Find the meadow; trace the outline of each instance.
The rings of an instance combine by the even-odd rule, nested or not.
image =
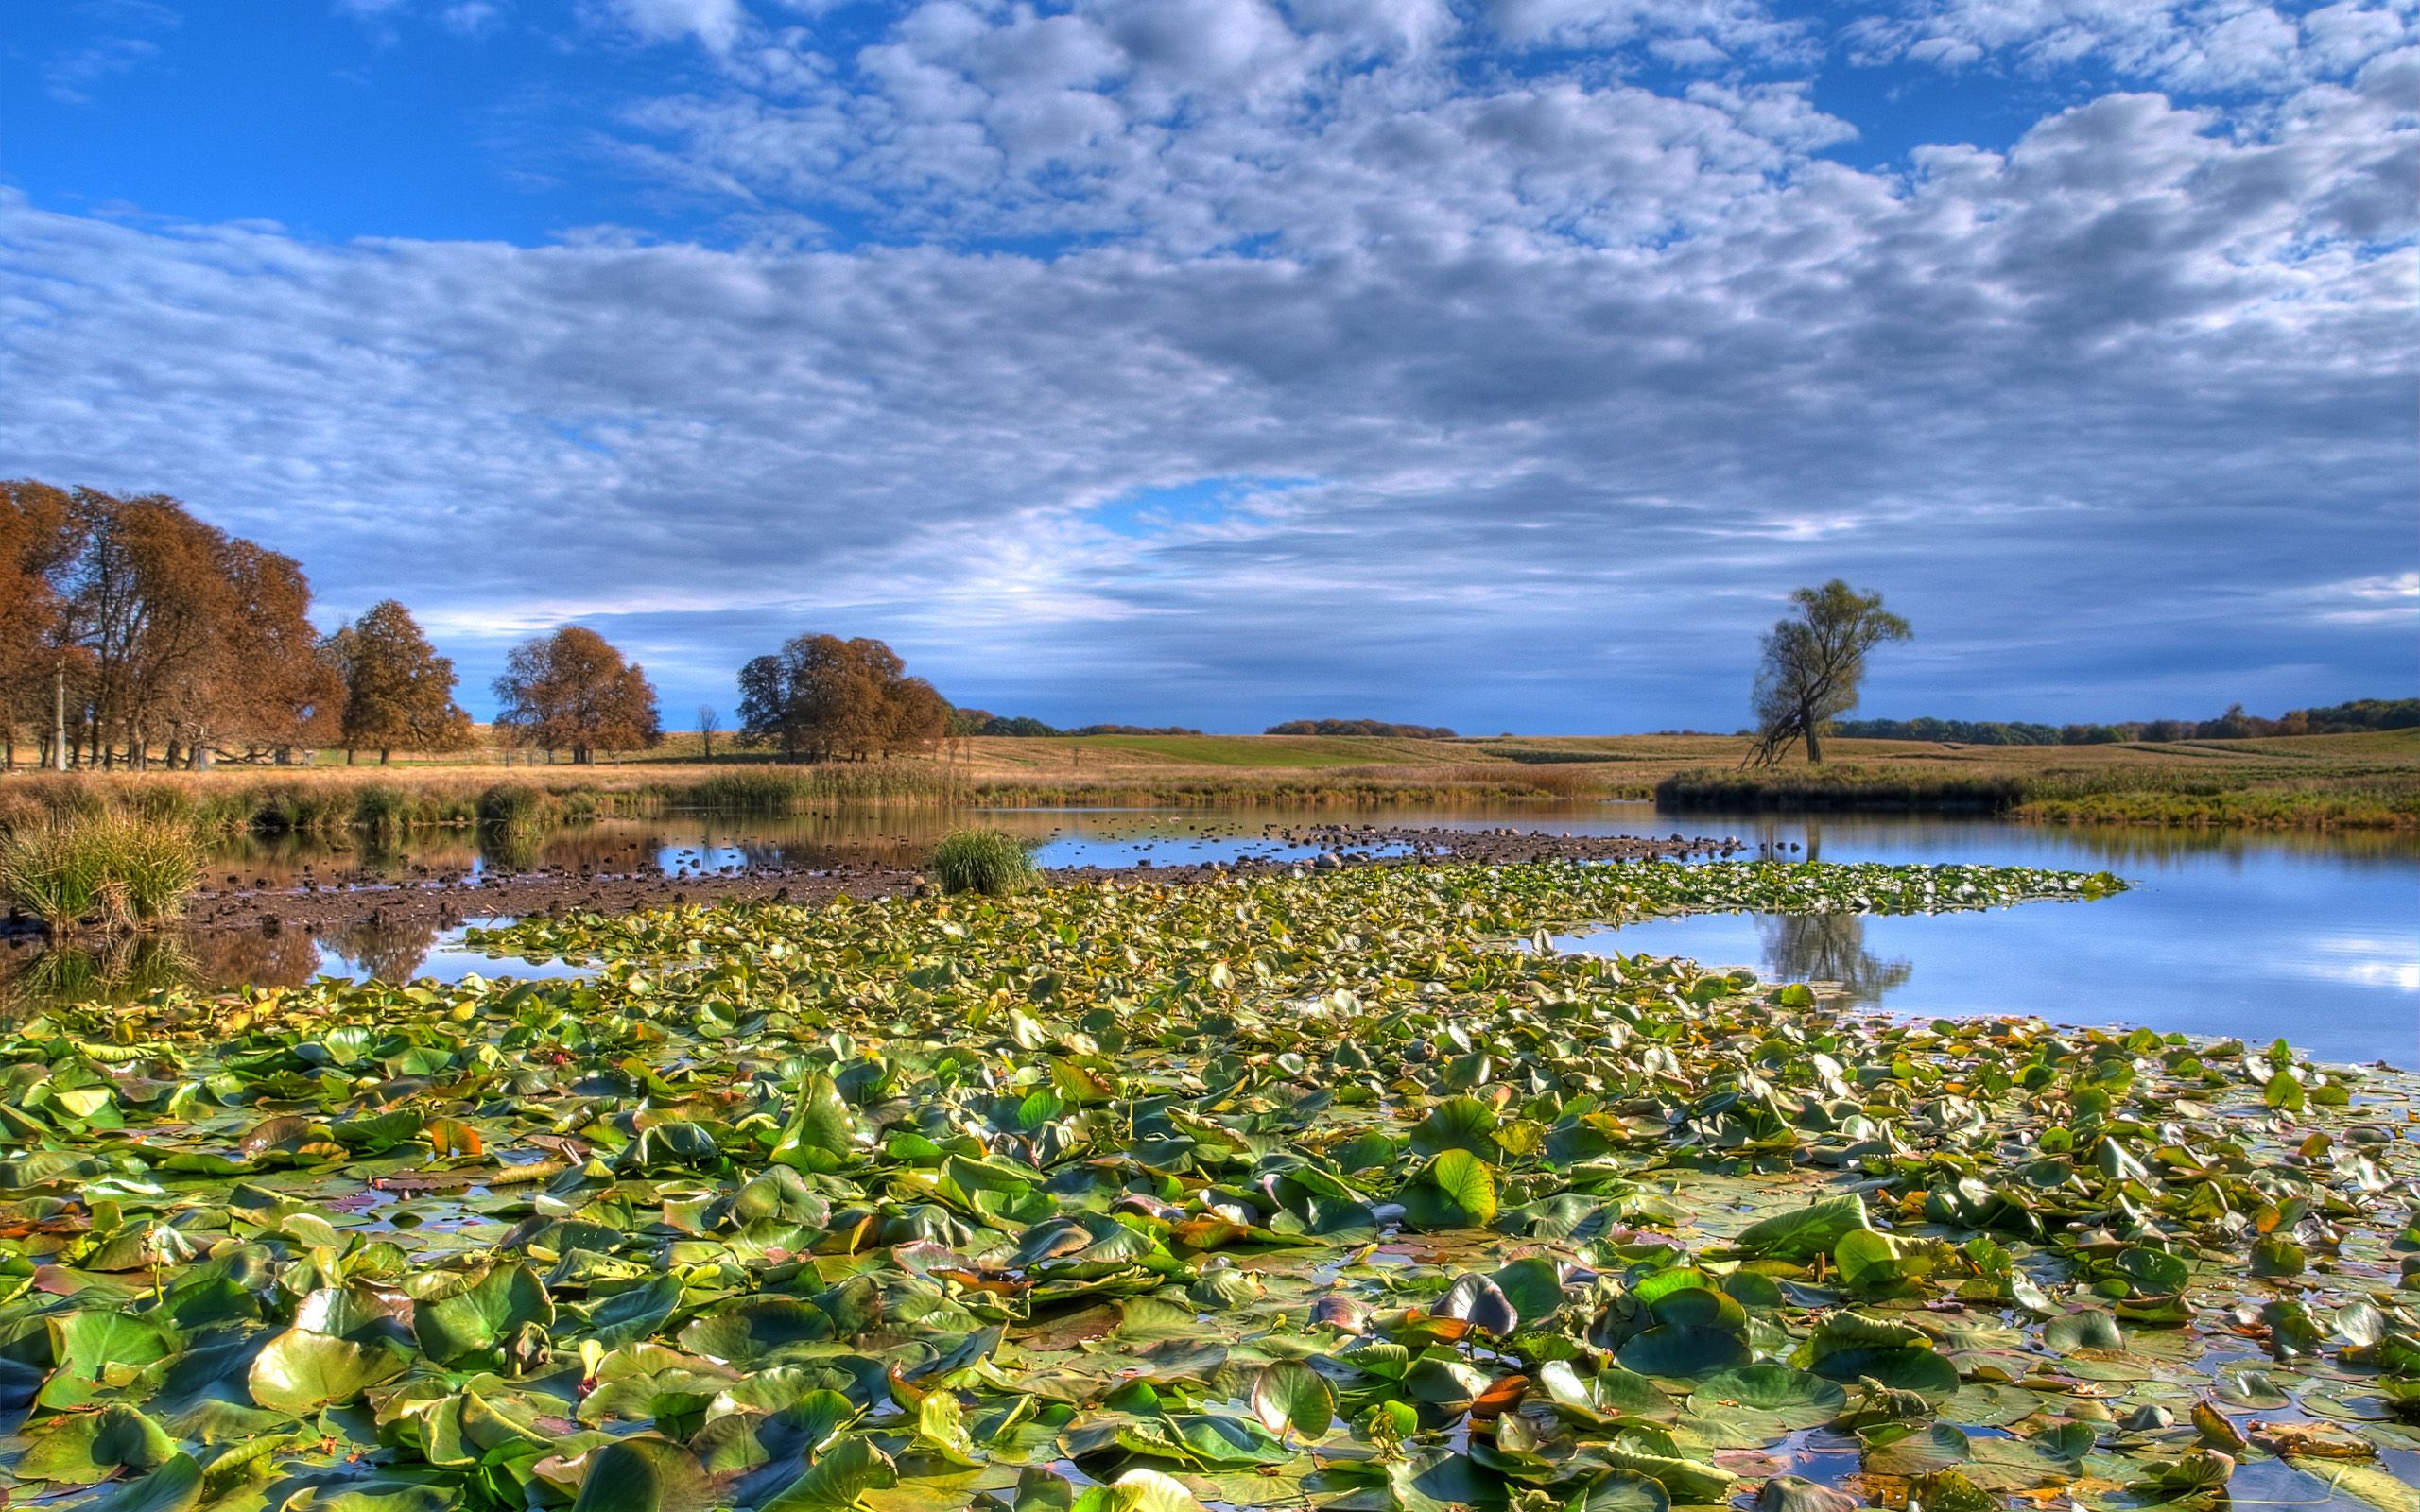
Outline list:
[[[700,760],[694,732],[646,757],[587,765],[508,763],[490,747],[441,760],[347,766],[336,752],[312,766],[221,768],[211,772],[42,774],[20,769],[0,780],[0,828],[49,815],[114,810],[184,818],[205,829],[310,832],[559,820],[668,812],[783,813],[829,804],[1029,807],[1088,804],[1372,808],[1520,800],[1655,798],[1670,808],[1873,809],[1992,813],[2026,820],[2260,827],[2420,828],[2420,731],[2070,747],[1964,747],[1906,741],[1834,740],[1825,765],[1741,770],[1745,741],[1732,736],[1504,737],[1447,740],[1305,736],[1106,736],[952,739],[931,756],[790,766],[720,744],[714,763]]]

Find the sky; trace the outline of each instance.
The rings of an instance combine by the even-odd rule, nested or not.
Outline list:
[[[2060,721],[2259,712],[2416,691],[2420,654],[2420,389],[2414,387],[2420,0],[1905,0],[1861,9],[1765,0],[0,0],[0,474],[181,497],[204,518],[301,559],[327,621],[399,597],[456,661],[475,714],[511,643],[570,621],[596,627],[649,669],[673,729],[732,705],[737,664],[802,631],[882,637],[958,703],[1049,719],[1253,730],[1291,717],[1378,717],[1492,733],[1739,728],[1759,639],[1795,587],[1837,577],[1883,593],[1916,639],[1876,654],[1863,713]]]

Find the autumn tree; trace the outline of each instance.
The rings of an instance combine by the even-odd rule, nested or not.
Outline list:
[[[374,749],[385,765],[395,749],[425,751],[458,749],[471,743],[471,718],[453,699],[457,679],[451,660],[439,656],[408,610],[393,599],[379,601],[353,622],[340,626],[323,644],[322,658],[340,677],[345,690],[338,737],[351,763],[356,749]]]
[[[742,736],[757,743],[778,745],[786,758],[806,755],[816,760],[856,758],[930,747],[947,733],[951,707],[925,679],[907,676],[902,659],[881,641],[803,634],[785,644],[780,652],[752,659],[741,669],[739,716]]]
[[[1799,589],[1790,595],[1797,613],[1775,624],[1763,639],[1763,658],[1754,692],[1758,735],[1745,762],[1761,765],[1776,765],[1797,743],[1804,741],[1810,764],[1822,761],[1821,738],[1833,719],[1856,707],[1870,651],[1882,643],[1908,640],[1912,633],[1905,619],[1883,609],[1880,593],[1859,593],[1837,578],[1820,588]]]
[[[506,672],[493,685],[501,708],[495,724],[516,742],[548,750],[567,749],[577,763],[592,763],[596,752],[640,749],[655,745],[662,737],[656,693],[639,665],[628,662],[599,633],[582,627],[571,626],[517,645],[509,656]]]
[[[63,490],[30,480],[0,481],[0,758],[13,766],[19,731],[28,727],[41,730],[38,742],[48,763],[63,766],[65,751],[54,725],[63,723],[63,695],[67,677],[75,674],[80,688],[82,653],[74,644],[69,598],[60,585],[78,546],[78,528],[71,496]]]

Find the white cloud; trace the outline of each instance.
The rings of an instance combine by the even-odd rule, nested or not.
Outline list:
[[[2035,72],[2051,73],[2087,63],[2179,91],[2234,93],[2287,89],[2352,74],[2371,60],[2420,41],[2420,9],[2411,0],[2348,0],[2307,9],[2244,0],[1913,0],[1896,13],[1862,19],[1844,29],[1856,56],[1870,63],[1901,58],[1954,69],[2002,57]]]
[[[750,25],[750,15],[741,0],[607,0],[614,18],[641,36],[657,40],[693,39],[717,53],[733,48]]]
[[[1387,713],[1497,728],[1570,708],[1577,722],[1734,723],[1757,627],[1791,583],[1840,575],[1887,590],[1919,627],[1868,703],[1954,714],[2022,674],[2114,691],[2204,686],[2273,707],[2320,697],[2279,668],[2394,666],[2413,601],[2409,406],[2416,56],[2383,55],[2241,105],[2117,93],[2046,116],[2003,151],[1945,144],[1891,171],[1858,171],[1822,155],[1848,132],[1802,81],[1711,77],[1668,94],[1592,60],[1523,72],[1490,65],[1443,9],[1201,0],[1180,38],[1154,6],[1103,0],[1046,15],[1005,4],[921,5],[860,50],[727,9],[723,41],[666,9],[650,24],[719,48],[715,86],[631,108],[653,168],[732,215],[720,249],[602,221],[551,248],[392,239],[315,244],[268,226],[108,221],[9,200],[0,217],[0,379],[10,395],[8,472],[167,490],[303,558],[339,609],[395,592],[457,638],[473,679],[502,641],[554,616],[607,617],[651,665],[728,663],[804,626],[888,634],[954,694],[1047,714],[1249,720],[1401,687],[1429,702]],[[1706,11],[1592,7],[1523,11],[1535,33],[1734,45]],[[1196,479],[1315,480],[1110,528],[1104,505]],[[2011,24],[1960,44],[2002,54],[2047,31]],[[831,228],[855,215],[877,235],[843,250]],[[2298,33],[2369,37],[2350,15]]]

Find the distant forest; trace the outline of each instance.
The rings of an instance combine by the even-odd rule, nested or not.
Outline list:
[[[1452,729],[1368,719],[1299,719],[1270,726],[1264,732],[1270,735],[1374,736],[1400,738],[1446,740],[1459,738]]]
[[[2339,705],[2294,710],[2273,719],[2246,713],[2239,703],[2217,718],[2205,720],[2166,719],[2056,726],[2022,721],[1977,721],[1931,718],[1848,720],[1838,722],[1833,732],[1846,738],[1893,739],[1974,745],[2028,746],[2082,745],[2346,733],[2420,727],[2420,698],[2356,700]]]
[[[952,710],[948,732],[954,736],[1057,737],[1102,735],[1141,735],[1178,736],[1201,735],[1203,731],[1195,728],[1175,726],[1150,727],[1108,723],[1063,729],[1029,716],[1001,716],[981,709],[964,708]]]

